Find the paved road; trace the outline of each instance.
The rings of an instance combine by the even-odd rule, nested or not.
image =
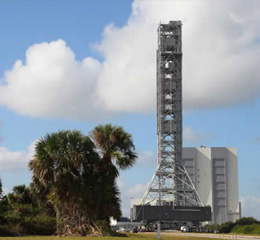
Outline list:
[[[190,233],[172,232],[163,232],[160,234],[165,235],[180,236],[184,236],[197,237],[204,238],[221,239],[228,239],[245,240],[249,240],[258,239],[260,240],[260,236],[241,235],[231,234],[217,234],[199,233]]]

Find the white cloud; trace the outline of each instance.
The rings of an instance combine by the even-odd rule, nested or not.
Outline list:
[[[0,119],[0,145],[2,143],[3,139],[1,134],[2,124]]]
[[[124,177],[120,177],[117,181],[117,183],[121,193],[121,201],[122,201],[121,205],[121,209],[123,213],[123,216],[129,217],[130,215],[130,202],[131,198],[142,198],[147,186],[145,185],[147,184],[135,184],[134,186],[130,186],[123,178]]]
[[[147,180],[141,180],[139,183],[133,184],[133,181],[126,181],[124,178],[124,174],[122,174],[117,181],[117,183],[121,193],[121,198],[122,202],[121,205],[121,209],[123,213],[123,216],[129,216],[130,212],[130,204],[131,198],[142,198],[145,192],[148,182],[150,179],[145,182]],[[144,170],[146,174],[149,172],[152,174],[157,164],[157,158],[156,153],[157,152],[148,150],[146,151],[138,151],[138,157],[137,161],[135,165],[132,169],[130,169],[128,174],[135,174],[136,176],[141,173],[143,179],[145,178],[143,172]]]
[[[202,132],[198,132],[193,129],[194,128],[189,127],[185,127],[183,131],[183,136],[185,143],[189,144],[193,144],[200,145],[204,144],[213,136],[210,136],[210,134]]]
[[[0,170],[12,170],[16,169],[27,168],[28,161],[33,157],[34,153],[34,149],[36,142],[35,140],[28,148],[27,150],[23,151],[11,151],[4,147],[0,146]]]
[[[6,195],[11,192],[10,189],[6,188],[3,188],[3,195]]]
[[[157,155],[155,151],[139,151],[138,154],[138,156],[136,164],[137,167],[141,167],[145,168],[150,167],[156,167],[157,161]]]
[[[128,193],[132,198],[138,198],[143,197],[144,194],[147,186],[143,184],[135,184],[134,186],[129,188]]]
[[[260,74],[258,70],[258,59],[260,52],[260,30],[258,26],[260,19],[260,1],[162,1],[164,2],[135,0],[133,4],[133,10],[128,22],[122,29],[111,26],[107,27],[104,33],[104,38],[99,48],[105,58],[103,69],[99,79],[98,88],[98,95],[110,111],[149,111],[155,108],[155,74],[156,66],[155,51],[157,42],[156,29],[160,21],[167,22],[172,19],[183,20],[183,50],[184,54],[183,71],[184,101],[186,109],[212,108],[237,104],[253,100],[260,95]]]
[[[260,220],[260,198],[259,198],[252,196],[245,196],[240,199],[242,207],[242,217],[253,217],[259,220]]]
[[[81,119],[88,119],[109,113],[124,112],[149,112],[155,109],[156,83],[156,61],[157,35],[156,30],[160,21],[165,22],[172,20],[183,20],[183,69],[184,103],[185,109],[209,109],[236,105],[242,103],[253,101],[260,96],[260,74],[258,70],[260,50],[260,4],[259,0],[245,1],[241,0],[217,1],[149,1],[137,0],[133,2],[132,12],[127,23],[121,29],[111,24],[105,28],[102,41],[96,48],[104,58],[103,64],[92,58],[86,58],[81,61],[76,61],[73,51],[61,40],[33,45],[27,51],[25,64],[18,60],[14,65],[13,69],[6,73],[4,77],[5,84],[0,87],[0,102],[13,110],[25,115],[45,117],[61,117]]]
[[[87,117],[90,118],[96,115],[97,111],[92,110],[95,106],[95,102],[93,95],[96,80],[100,71],[101,64],[96,60],[92,58],[86,58],[81,61],[76,61],[74,53],[66,44],[62,39],[48,43],[36,44],[28,48],[26,52],[26,61],[24,64],[18,59],[14,65],[13,69],[5,73],[4,78],[7,84],[0,86],[0,99],[1,103],[6,105],[10,108],[24,115],[38,116],[43,117],[63,117],[75,119],[79,118],[83,119]]]

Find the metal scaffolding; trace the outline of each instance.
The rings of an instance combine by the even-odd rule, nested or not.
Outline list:
[[[171,21],[167,24],[159,24],[158,31],[157,69],[157,124],[158,146],[158,165],[145,193],[142,201],[142,205],[149,204],[163,206],[163,205],[182,206],[204,206],[182,162],[182,34],[181,21]]]

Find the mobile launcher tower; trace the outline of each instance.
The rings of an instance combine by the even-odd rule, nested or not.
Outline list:
[[[204,206],[197,191],[186,170],[182,161],[182,27],[181,21],[171,21],[167,24],[159,24],[158,31],[157,68],[157,124],[158,146],[158,165],[143,197],[141,205],[134,205],[131,211],[131,217],[133,221],[146,221],[150,222],[161,221],[187,221],[195,223],[211,220],[211,208]]]

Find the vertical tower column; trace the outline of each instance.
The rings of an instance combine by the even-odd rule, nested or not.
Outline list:
[[[182,27],[181,21],[171,21],[167,24],[159,24],[158,31],[157,69],[157,124],[158,146],[158,165],[154,175],[148,186],[142,201],[142,204],[152,203],[158,205],[170,204],[174,206],[201,206],[203,205],[193,184],[182,162]]]
[[[172,195],[170,200],[177,206],[180,198],[177,194],[178,180],[174,175],[179,171],[175,168],[181,163],[182,155],[182,71],[182,44],[181,22],[178,21],[167,24],[160,24],[158,30],[158,46],[157,57],[158,61],[157,70],[157,95],[157,123],[158,145],[158,155],[159,163],[165,166],[165,171],[168,172],[168,171],[172,172],[172,177],[166,180],[170,183],[168,183],[172,189]],[[161,193],[164,189],[159,189]]]

